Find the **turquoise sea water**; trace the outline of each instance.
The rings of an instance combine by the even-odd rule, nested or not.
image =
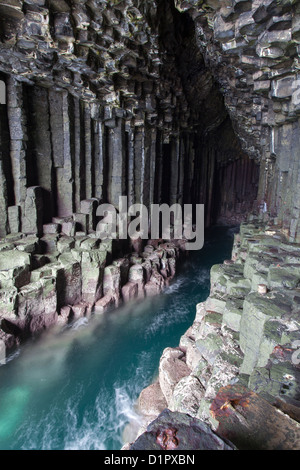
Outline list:
[[[204,248],[198,252],[192,252],[171,285],[158,297],[127,305],[111,313],[79,320],[59,335],[48,334],[33,344],[28,344],[5,365],[0,368],[0,450],[95,450],[119,450],[123,444],[123,433],[127,423],[139,420],[133,406],[141,390],[152,382],[158,371],[159,360],[164,348],[178,346],[180,338],[194,321],[197,303],[204,301],[209,294],[209,275],[211,266],[230,257],[232,246],[234,229],[216,228],[209,231]]]

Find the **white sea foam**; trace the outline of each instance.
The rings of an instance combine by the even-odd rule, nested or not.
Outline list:
[[[202,268],[201,268],[196,272],[194,278],[193,276],[192,282],[195,283],[200,286],[206,286],[208,282],[210,279],[210,270],[204,267]]]
[[[142,388],[148,383],[150,379],[147,375],[145,365],[150,360],[151,354],[144,352],[138,357],[138,365],[132,373],[132,380],[128,383],[115,383],[114,392],[114,397],[109,397],[104,385],[100,388],[93,407],[86,410],[81,423],[79,423],[78,416],[78,407],[76,403],[68,402],[66,421],[68,424],[66,431],[65,446],[65,450],[113,450],[107,448],[109,442],[115,442],[115,446],[120,448],[123,444],[123,433],[124,429],[130,422],[133,432],[140,427],[141,419],[135,408],[135,402]],[[81,394],[77,392],[79,398]]]
[[[78,411],[72,407],[72,404],[70,403],[67,410],[68,423],[65,436],[65,450],[106,450],[105,442],[107,435],[104,427],[107,422],[107,420],[111,418],[110,414],[110,410],[106,410],[106,413],[102,408],[100,403],[97,399],[92,413],[87,411],[81,423],[79,423],[78,416]]]
[[[153,381],[153,353],[150,349],[157,332],[165,334],[171,327],[188,319],[195,304],[193,297],[198,285],[201,296],[202,286],[206,288],[211,271],[205,266],[196,267],[191,261],[189,270],[172,282],[162,295],[152,299],[148,298],[136,305],[131,304],[122,311],[110,316],[107,324],[103,315],[100,326],[99,320],[82,318],[69,325],[67,333],[58,337],[46,336],[37,348],[22,353],[22,360],[16,370],[16,374],[30,390],[28,401],[20,404],[20,418],[24,408],[26,412],[14,427],[13,445],[25,449],[108,450],[119,448],[123,445],[124,431],[126,437],[141,425],[141,420],[136,408],[136,401],[141,390]],[[125,363],[126,373],[122,382],[123,370],[111,370],[113,384],[101,379],[101,360],[106,367],[111,354],[114,354],[113,342],[118,341],[119,336],[111,336],[110,340],[106,340],[114,330],[111,325],[118,327],[118,332],[124,332],[121,326],[129,322],[138,324],[144,313],[146,321],[137,334],[145,338],[145,349],[141,352],[133,350],[135,366],[130,364],[130,360]],[[88,351],[96,340],[99,351],[99,363],[93,365],[93,357],[91,353],[91,362],[86,368],[88,373],[96,375],[96,381],[90,381],[93,387],[91,395],[88,394],[90,376],[83,374],[85,382],[80,382],[81,372],[80,356],[76,352],[83,350]],[[69,373],[69,360],[75,354],[76,363],[72,363],[72,377]],[[51,406],[48,406],[54,389],[56,394]],[[118,350],[122,351],[122,344],[117,344]],[[39,411],[33,410],[38,402]],[[55,389],[57,380],[60,387]],[[99,390],[97,380],[99,375]],[[46,400],[44,405],[42,398]]]
[[[6,364],[12,361],[17,358],[20,354],[21,352],[21,348],[18,348],[17,350],[10,354],[6,357],[5,362]]]
[[[146,338],[150,336],[154,335],[160,330],[165,331],[172,325],[177,323],[181,323],[189,314],[189,310],[187,305],[179,305],[174,303],[174,307],[170,312],[169,308],[164,310],[154,317],[152,322],[145,330],[144,335]]]
[[[166,294],[173,294],[174,292],[178,292],[181,288],[185,282],[187,280],[183,277],[181,277],[167,287],[164,292]]]
[[[85,317],[81,317],[83,318],[80,318],[73,323],[71,328],[73,329],[71,330],[78,330],[80,328],[87,326],[89,322],[87,318]]]

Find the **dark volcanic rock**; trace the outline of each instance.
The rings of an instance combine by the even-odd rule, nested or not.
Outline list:
[[[147,431],[143,434],[130,446],[129,450],[152,450],[150,451],[173,450],[179,451],[186,450],[235,450],[234,446],[230,443],[223,440],[219,437],[204,423],[197,419],[193,418],[188,415],[170,411],[166,409],[159,415],[157,419],[148,426]]]

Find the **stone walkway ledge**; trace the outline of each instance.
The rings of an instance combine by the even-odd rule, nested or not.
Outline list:
[[[283,416],[288,417],[296,436],[292,446],[299,448],[300,412],[300,347],[300,263],[299,259],[300,245],[288,241],[277,226],[265,225],[256,219],[241,225],[240,231],[235,237],[231,259],[211,268],[211,290],[207,300],[197,305],[194,323],[182,337],[177,348],[166,348],[160,360],[157,382],[141,392],[138,404],[144,423],[137,435],[145,433],[148,425],[165,409],[186,414],[207,424],[212,430],[217,431],[220,426],[218,414],[213,412],[213,404],[221,389],[235,385],[246,388],[268,403],[276,415],[276,426],[284,425]],[[258,423],[251,422],[251,429],[262,437]],[[273,445],[268,442],[259,441],[255,444],[262,449]],[[284,441],[283,447],[287,449],[288,442]],[[274,446],[278,445],[278,439],[273,441]],[[230,436],[237,435],[231,431]]]

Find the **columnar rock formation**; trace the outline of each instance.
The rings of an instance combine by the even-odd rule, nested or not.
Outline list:
[[[57,224],[49,224],[46,228],[53,227],[53,231],[40,238],[36,236],[23,237],[19,235],[8,236],[0,245],[0,317],[1,321],[0,338],[0,363],[4,362],[11,350],[29,338],[39,336],[44,330],[57,325],[61,328],[74,321],[92,314],[101,314],[128,302],[159,294],[175,275],[177,265],[180,261],[185,250],[185,244],[182,240],[166,243],[157,240],[151,241],[139,252],[131,252],[129,248],[122,246],[119,240],[102,240],[97,237],[97,233],[64,233],[64,227],[74,227],[75,223],[62,223],[62,233],[57,232]]]
[[[69,216],[80,211],[80,201],[94,197],[117,203],[119,194],[127,194],[132,202],[200,202],[206,204],[207,222],[230,219],[240,221],[245,212],[263,207],[280,223],[292,239],[297,239],[299,214],[298,177],[298,126],[299,104],[298,55],[299,23],[297,2],[290,0],[280,2],[268,0],[244,1],[172,1],[140,2],[131,0],[114,2],[98,1],[7,0],[1,4],[1,32],[0,77],[6,88],[6,99],[1,100],[1,185],[0,198],[4,216],[1,221],[1,235],[24,228],[26,187],[39,186],[43,189],[44,222],[50,222],[53,216]]]
[[[198,47],[193,20],[186,14],[179,14],[172,2],[104,1],[8,0],[0,4],[1,29],[0,62],[1,103],[0,108],[0,203],[2,216],[0,221],[1,249],[1,299],[2,337],[7,346],[55,322],[57,314],[70,318],[78,309],[83,315],[87,306],[75,307],[84,302],[91,306],[98,302],[97,309],[118,303],[102,285],[104,267],[113,285],[123,269],[129,269],[126,262],[109,269],[110,261],[131,252],[132,247],[120,243],[116,257],[113,247],[101,242],[96,232],[98,203],[107,202],[118,208],[119,196],[127,195],[129,204],[142,203],[148,206],[152,203],[205,203],[207,225],[216,220],[240,221],[252,207],[257,193],[259,165],[244,152],[232,127],[222,94]],[[160,291],[167,278],[174,275],[174,266],[153,262],[150,268],[144,265],[142,274],[135,270],[135,275],[146,282],[155,277],[152,267],[158,276],[145,292]],[[131,283],[122,297],[129,298],[135,295],[136,283],[125,276]],[[145,290],[138,287],[139,295]]]
[[[231,259],[211,268],[211,291],[207,300],[197,305],[195,322],[181,338],[178,348],[165,348],[160,361],[157,381],[141,392],[138,402],[138,407],[144,422],[139,434],[167,408],[173,412],[186,414],[208,424],[216,432],[224,431],[224,423],[228,418],[233,444],[248,449],[299,449],[300,441],[300,360],[299,283],[300,279],[299,244],[290,243],[273,225],[267,227],[257,221],[242,225],[240,233],[236,235]],[[263,422],[269,415],[250,406],[247,396],[251,390],[263,398],[262,409],[273,416],[271,429],[265,429]],[[243,405],[243,394],[233,394],[235,384],[246,389],[246,398]],[[237,410],[237,420],[231,429],[230,410]],[[232,386],[232,392],[227,392],[226,386]],[[281,434],[281,430],[288,428],[289,432]],[[220,404],[219,395],[224,396]],[[150,449],[154,442],[149,440]]]
[[[2,23],[0,63],[1,77],[6,87],[6,102],[1,104],[1,205],[4,215],[1,221],[1,236],[17,231],[26,231],[26,188],[40,185],[42,194],[44,223],[50,223],[55,216],[64,217],[81,212],[81,201],[92,198],[118,204],[118,195],[128,195],[130,203],[195,202],[207,204],[207,224],[218,218],[240,220],[245,212],[251,209],[256,196],[258,183],[258,166],[243,152],[231,125],[220,88],[198,48],[194,24],[188,15],[179,13],[171,2],[105,1],[69,1],[15,1],[2,2],[0,9]]]
[[[277,1],[273,0],[194,1],[178,0],[176,5],[180,12],[187,12],[194,20],[197,45],[204,58],[205,64],[221,87],[225,105],[242,146],[248,155],[260,162],[259,188],[257,202],[269,215],[278,217],[277,222],[291,239],[299,242],[299,151],[299,95],[300,91],[299,72],[299,2],[292,0]]]
[[[186,408],[182,390],[192,390],[194,404],[187,409],[193,414],[201,414],[223,376],[221,371],[224,366],[233,381],[240,372],[248,375],[248,384],[259,387],[257,370],[291,338],[288,333],[298,331],[289,315],[297,314],[293,291],[262,295],[248,293],[260,284],[273,289],[298,289],[298,244],[300,240],[300,172],[299,143],[300,83],[299,76],[300,8],[298,0],[113,0],[3,0],[0,5],[0,283],[1,351],[59,319],[63,322],[88,313],[93,307],[100,312],[125,300],[158,292],[174,276],[176,260],[184,247],[161,240],[161,245],[133,246],[128,243],[105,242],[98,237],[96,210],[99,203],[107,202],[118,208],[119,196],[127,196],[129,203],[205,204],[206,226],[216,222],[241,224],[251,212],[259,224],[272,223],[279,245],[269,248],[263,261],[254,256],[257,238],[262,239],[259,250],[269,244],[262,233],[252,232],[254,243],[241,231],[241,242],[248,246],[250,255],[244,260],[243,250],[238,252],[238,263],[213,269],[211,281],[217,285],[216,292],[199,311],[196,324],[177,350],[165,351],[161,364],[176,363],[176,377],[167,377],[172,386],[161,398],[169,407]],[[259,338],[255,356],[248,333],[258,328]],[[279,271],[273,266],[274,248],[282,266]],[[201,354],[199,369],[191,374]],[[274,305],[271,316],[265,303]],[[272,329],[276,323],[280,331],[280,337]],[[227,349],[234,348],[234,359]]]

